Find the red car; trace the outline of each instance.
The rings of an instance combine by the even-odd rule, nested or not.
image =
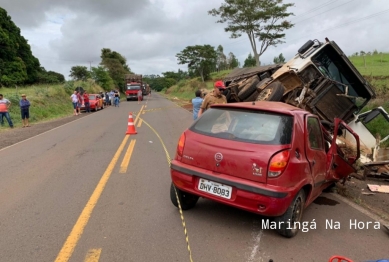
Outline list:
[[[90,108],[91,111],[95,111],[95,112],[99,110],[104,109],[104,105],[103,98],[98,94],[89,94],[89,98]],[[80,110],[85,111],[85,106],[83,103]]]
[[[282,236],[291,237],[296,235],[301,225],[303,210],[328,187],[338,180],[346,178],[350,173],[355,172],[353,165],[359,157],[359,138],[341,119],[336,119],[333,134],[328,133],[321,124],[318,117],[306,111],[283,103],[261,101],[253,103],[238,103],[215,105],[208,110],[181,135],[178,143],[176,155],[171,164],[171,183],[170,194],[172,203],[178,207],[176,192],[182,209],[186,210],[194,207],[199,197],[205,198],[269,217],[275,217],[273,226]]]

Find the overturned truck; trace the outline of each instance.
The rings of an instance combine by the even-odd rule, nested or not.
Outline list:
[[[380,154],[380,144],[386,139],[378,139],[367,129],[366,124],[381,114],[389,123],[389,116],[382,108],[374,109],[370,112],[360,113],[370,100],[376,97],[374,90],[358,71],[336,43],[326,38],[324,43],[317,40],[310,40],[301,47],[293,58],[286,63],[250,68],[236,68],[223,80],[227,88],[224,93],[229,103],[255,101],[281,101],[306,110],[319,116],[324,126],[330,130],[335,118],[339,118],[353,127],[360,137],[361,143],[361,160],[365,166],[365,170],[376,170],[378,166],[382,167],[389,164],[389,156]]]

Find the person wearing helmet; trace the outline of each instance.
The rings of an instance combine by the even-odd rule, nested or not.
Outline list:
[[[227,99],[226,98],[222,93],[226,88],[223,82],[224,81],[216,81],[214,84],[214,91],[206,95],[202,104],[199,111],[198,116],[199,118],[211,105],[216,104],[223,104],[227,103]]]

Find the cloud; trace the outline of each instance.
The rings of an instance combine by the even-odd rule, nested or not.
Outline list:
[[[97,66],[101,60],[100,55],[102,48],[109,48],[120,53],[126,58],[131,69],[136,73],[149,74],[159,74],[166,71],[173,71],[187,67],[177,64],[175,55],[187,46],[209,44],[215,47],[222,44],[226,55],[232,51],[242,64],[247,55],[252,51],[247,36],[236,39],[230,39],[230,35],[224,31],[225,24],[216,23],[217,18],[208,15],[207,11],[220,6],[223,0],[213,0],[184,1],[176,0],[133,0],[129,1],[115,0],[108,1],[98,0],[72,0],[62,1],[40,0],[3,0],[2,4],[31,45],[33,53],[47,70],[59,72],[68,77],[70,69],[73,65]],[[378,14],[389,8],[383,0],[371,0],[368,4],[360,0],[320,0],[314,1],[300,0],[289,10],[296,15],[289,19],[296,25],[286,33],[285,43],[268,49],[260,59],[265,64],[272,63],[273,58],[282,52],[287,60],[295,55],[300,46],[310,39],[318,39],[322,41],[327,37],[336,41],[347,55],[362,50],[371,51],[375,49],[384,52],[389,52],[387,33],[384,26],[389,20],[387,13]]]

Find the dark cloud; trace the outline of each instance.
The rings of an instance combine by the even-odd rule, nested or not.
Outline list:
[[[2,7],[6,9],[31,45],[34,53],[46,69],[60,72],[67,76],[72,65],[98,66],[102,48],[109,48],[125,56],[132,70],[145,74],[157,74],[186,67],[177,63],[175,55],[187,46],[209,44],[216,47],[221,44],[226,55],[230,52],[234,53],[243,65],[244,60],[252,50],[246,34],[237,39],[230,39],[230,35],[224,31],[225,24],[216,23],[217,18],[208,15],[207,11],[220,6],[223,0],[203,0],[193,1],[171,0],[110,0],[71,0],[63,1],[41,0],[2,0]],[[319,0],[315,1],[299,0],[291,10],[295,15],[290,20],[296,25],[286,33],[286,43],[268,49],[261,58],[262,63],[268,64],[282,52],[287,60],[295,55],[299,47],[309,39],[318,39],[323,41],[326,36],[336,41],[346,54],[367,50],[389,51],[387,36],[384,32],[385,26],[389,19],[387,14],[373,16],[365,19],[363,17],[383,11],[388,8],[383,0],[372,0],[368,2],[359,0]]]

